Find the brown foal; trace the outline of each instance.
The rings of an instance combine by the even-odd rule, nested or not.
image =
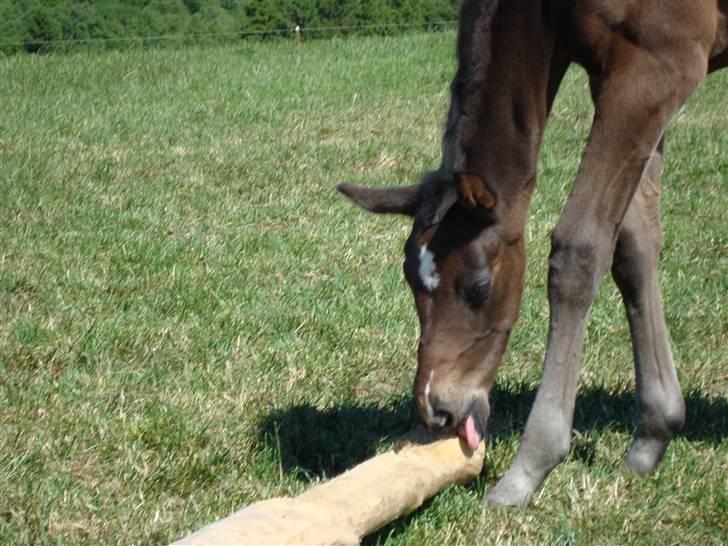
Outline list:
[[[524,230],[531,194],[536,184],[536,162],[549,111],[567,67],[575,61],[588,72],[595,109],[593,123],[574,186],[552,236],[548,281],[550,325],[542,379],[515,461],[487,497],[492,506],[526,503],[549,472],[568,454],[582,347],[588,312],[600,283],[610,268],[622,295],[632,336],[636,374],[638,419],[634,441],[626,456],[626,464],[639,474],[653,471],[684,419],[684,404],[677,378],[659,292],[657,264],[661,243],[659,211],[663,132],[671,117],[709,72],[728,65],[728,0],[464,0],[459,30],[458,61],[444,135],[442,165],[414,187],[371,189],[342,184],[340,191],[372,212],[404,213],[413,217],[413,228],[405,247],[404,273],[414,295],[421,330],[414,393],[417,411],[428,428],[458,434],[473,448],[484,438],[489,411],[488,395],[520,306],[525,265]]]

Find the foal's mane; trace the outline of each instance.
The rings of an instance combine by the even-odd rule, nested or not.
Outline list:
[[[473,91],[472,87],[484,80],[491,57],[490,38],[492,27],[492,22],[498,8],[499,0],[465,0],[460,13],[459,33],[457,43],[458,69],[452,84],[453,97],[460,97]]]
[[[443,141],[443,166],[447,170],[462,170],[464,161],[462,143],[470,141],[477,124],[477,113],[480,108],[479,91],[486,77],[491,60],[491,40],[493,21],[499,7],[499,0],[465,0],[461,9],[457,47],[458,68],[451,85],[451,101]]]

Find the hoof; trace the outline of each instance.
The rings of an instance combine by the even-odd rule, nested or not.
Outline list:
[[[493,508],[497,508],[513,506],[523,506],[528,503],[535,489],[525,477],[514,477],[510,470],[495,486],[489,493],[487,493],[485,499],[489,507]]]
[[[669,442],[655,439],[636,439],[625,456],[625,465],[638,475],[644,475],[652,472],[662,458]]]

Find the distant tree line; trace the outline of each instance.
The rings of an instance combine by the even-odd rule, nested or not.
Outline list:
[[[78,47],[112,49],[134,46],[227,42],[264,31],[278,31],[277,36],[285,35],[297,25],[301,26],[304,38],[328,37],[337,34],[354,32],[361,34],[402,32],[408,28],[427,28],[437,22],[456,19],[460,0],[0,0],[0,49],[1,53],[64,51]],[[306,33],[305,29],[342,26],[349,28]],[[257,40],[275,35],[256,34]],[[399,28],[395,25],[413,25]]]

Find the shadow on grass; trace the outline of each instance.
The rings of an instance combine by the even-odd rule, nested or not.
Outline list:
[[[350,404],[321,410],[309,405],[299,405],[271,413],[263,418],[258,427],[258,438],[266,447],[274,449],[280,453],[281,463],[284,472],[294,474],[305,480],[322,477],[332,477],[374,455],[378,446],[390,444],[410,430],[416,422],[411,399],[403,396],[392,400],[382,406]]]
[[[321,410],[309,405],[300,405],[269,414],[259,423],[258,438],[268,447],[279,451],[284,472],[308,481],[315,477],[332,477],[373,456],[379,446],[391,444],[410,430],[417,422],[410,396],[403,396],[382,406],[353,404]],[[580,433],[598,432],[609,429],[630,432],[634,429],[635,405],[634,393],[630,391],[610,392],[602,388],[587,388],[578,394],[573,428]],[[496,387],[491,394],[492,415],[489,421],[489,441],[500,441],[521,435],[535,395],[535,390],[525,385]],[[725,397],[709,397],[698,391],[689,391],[685,396],[687,411],[686,422],[680,436],[690,441],[706,441],[719,444],[728,434],[728,404]],[[404,531],[420,511],[416,511],[389,524],[364,539],[363,544],[372,545],[382,543]],[[571,442],[573,455],[589,465],[594,457],[596,438]],[[431,503],[431,499],[423,503],[425,508]]]
[[[410,396],[402,396],[380,406],[359,404],[349,404],[321,410],[309,405],[298,405],[266,415],[258,425],[258,438],[263,445],[279,452],[283,471],[308,482],[313,478],[332,477],[373,456],[379,447],[391,444],[413,428],[417,422]],[[577,432],[586,433],[608,429],[629,432],[633,432],[636,415],[634,393],[630,391],[611,392],[599,387],[583,389],[578,395],[575,409],[574,428]],[[536,392],[526,385],[504,386],[496,386],[491,394],[492,413],[488,427],[489,441],[495,441],[521,435]],[[689,391],[685,396],[687,410],[686,421],[680,436],[690,441],[721,442],[728,434],[728,404],[724,397],[709,397],[698,391]],[[574,442],[574,455],[588,464],[591,459],[592,448]]]

